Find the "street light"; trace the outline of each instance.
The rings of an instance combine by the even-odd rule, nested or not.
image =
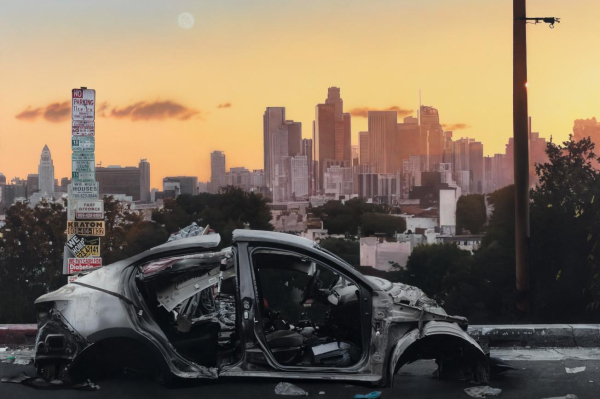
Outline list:
[[[530,314],[531,304],[529,263],[530,265],[530,236],[529,213],[529,144],[527,84],[527,53],[526,24],[548,23],[551,29],[555,23],[560,23],[560,19],[553,17],[526,17],[526,0],[513,0],[513,122],[514,156],[515,211],[516,286],[518,295],[517,302],[517,308],[526,315]]]

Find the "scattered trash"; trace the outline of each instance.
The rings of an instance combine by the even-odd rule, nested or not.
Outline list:
[[[34,377],[30,376],[25,373],[18,374],[20,375],[9,377],[1,377],[0,382],[5,383],[12,383],[21,384],[38,389],[68,389],[90,391],[98,390],[101,387],[88,380],[87,382],[72,384],[66,384],[62,381],[58,380],[47,381],[39,377]]]
[[[3,361],[3,363],[13,364],[14,363],[16,359],[14,355],[8,355]]]
[[[169,237],[167,242],[178,240],[184,238],[203,235],[204,231],[204,228],[200,227],[195,222],[188,226],[185,227],[173,234]]]
[[[579,373],[585,371],[586,367],[587,366],[583,366],[581,367],[569,368],[565,367],[566,372],[570,374]]]
[[[275,392],[277,395],[298,396],[308,396],[308,393],[302,389],[290,383],[284,382],[279,382],[275,388]]]
[[[491,374],[498,374],[511,370],[515,370],[517,369],[507,363],[502,359],[498,357],[490,357],[490,370]]]
[[[354,399],[375,399],[380,397],[381,393],[381,391],[374,391],[364,395],[358,394],[354,396]]]
[[[8,350],[8,348],[4,347],[5,348],[0,348],[0,352],[4,352]]]
[[[492,388],[488,386],[475,386],[477,387],[472,387],[464,389],[464,390],[469,396],[477,398],[484,398],[489,395],[490,396],[499,396],[502,391],[501,389],[493,388]]]
[[[573,394],[567,394],[569,395],[559,397],[545,398],[546,399],[578,399],[578,396]]]
[[[12,364],[19,365],[27,365],[31,364],[32,360],[32,358],[24,357],[17,357],[14,361],[14,363]]]
[[[593,383],[593,380],[589,380],[589,383]]]
[[[324,391],[320,391],[319,394],[319,395],[323,395],[326,393]]]

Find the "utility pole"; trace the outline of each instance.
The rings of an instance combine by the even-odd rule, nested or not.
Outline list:
[[[526,12],[526,0],[513,0],[513,118],[514,164],[515,206],[515,233],[516,267],[517,308],[526,316],[530,315],[531,305],[530,278],[530,229],[529,206],[529,140],[527,86],[527,49],[526,24],[530,21],[536,24],[542,22],[550,24],[550,28],[554,28],[554,23],[561,21],[557,18],[551,17],[528,18]]]

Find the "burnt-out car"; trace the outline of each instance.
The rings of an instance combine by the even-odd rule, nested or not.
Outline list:
[[[360,381],[389,386],[400,366],[421,359],[437,359],[439,377],[466,379],[482,383],[489,379],[489,359],[477,342],[467,335],[467,319],[451,316],[417,288],[363,275],[338,257],[309,240],[287,234],[248,230],[235,230],[232,247],[217,250],[220,240],[217,234],[186,238],[156,247],[134,257],[98,269],[55,291],[37,298],[36,305],[39,329],[37,338],[35,363],[40,373],[47,378],[72,379],[83,378],[92,365],[105,369],[146,367],[165,380],[173,378],[263,377]],[[137,367],[126,364],[138,360]]]

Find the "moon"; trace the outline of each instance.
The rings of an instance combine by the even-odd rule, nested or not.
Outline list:
[[[193,15],[187,12],[184,12],[179,15],[178,20],[178,25],[183,29],[189,29],[193,27],[195,22]]]

